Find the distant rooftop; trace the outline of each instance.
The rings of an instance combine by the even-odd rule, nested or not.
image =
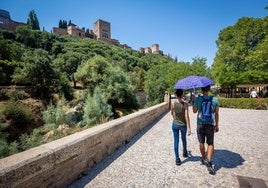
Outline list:
[[[5,18],[10,19],[10,15],[8,11],[1,9],[0,10],[0,17],[1,17]]]

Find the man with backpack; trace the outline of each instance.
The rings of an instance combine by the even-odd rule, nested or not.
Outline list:
[[[210,96],[208,96],[208,92],[210,91],[210,85],[201,88],[202,92],[202,95],[197,97],[194,102],[193,108],[193,112],[196,113],[198,112],[197,117],[197,133],[199,144],[201,155],[201,164],[205,164],[207,166],[209,173],[214,175],[215,171],[213,167],[211,162],[214,150],[214,132],[218,132],[219,130],[219,104],[217,98]],[[207,144],[207,151],[205,148],[205,140]]]

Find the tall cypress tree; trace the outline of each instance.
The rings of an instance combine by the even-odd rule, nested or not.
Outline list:
[[[67,21],[65,20],[63,20],[62,23],[63,28],[66,28],[67,30]]]
[[[69,27],[72,23],[70,19],[68,25]]]
[[[60,18],[59,24],[59,28],[62,28],[67,29],[67,21],[65,20],[61,20]]]
[[[61,19],[60,18],[59,24],[59,28],[63,28],[63,24]]]
[[[37,17],[34,10],[33,10],[31,11],[30,12],[28,16],[27,23],[27,24],[31,29],[36,30],[40,30],[38,18]]]

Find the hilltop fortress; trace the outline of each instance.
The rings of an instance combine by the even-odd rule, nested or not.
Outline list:
[[[132,49],[126,44],[120,44],[119,40],[111,38],[111,25],[109,22],[99,19],[93,25],[93,30],[87,29],[85,30],[78,27],[75,24],[71,23],[67,28],[67,29],[63,28],[53,27],[53,31],[52,32],[53,34],[64,35],[69,35],[82,37],[86,37],[94,39],[103,41],[109,44],[112,44],[117,45],[125,49],[129,48]],[[26,26],[26,24],[25,23],[17,22],[12,20],[8,11],[0,9],[0,29],[15,31],[17,26]],[[153,44],[152,47],[144,47],[146,48],[141,47],[138,51],[142,53],[148,53],[159,54],[163,55],[163,52],[159,50],[159,45],[157,44]]]
[[[0,29],[4,29],[14,31],[16,30],[16,27],[21,26],[26,26],[26,24],[25,23],[13,21],[10,16],[9,12],[4,10],[0,9]]]

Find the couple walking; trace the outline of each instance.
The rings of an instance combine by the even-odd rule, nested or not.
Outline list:
[[[208,169],[210,174],[215,174],[215,171],[213,167],[211,162],[214,150],[214,132],[219,132],[219,124],[218,126],[219,118],[219,104],[216,98],[207,95],[210,90],[210,85],[201,88],[203,94],[194,99],[193,112],[197,114],[197,133],[199,144],[200,151],[201,155],[201,164],[206,165]],[[189,109],[188,104],[182,100],[183,93],[183,89],[176,89],[177,100],[171,104],[171,114],[173,117],[172,129],[174,138],[174,149],[176,160],[176,165],[180,165],[181,161],[179,155],[179,135],[181,132],[181,136],[183,147],[183,157],[187,158],[188,156],[186,134],[189,136],[191,135],[191,130],[189,114]],[[206,151],[205,142],[207,143],[207,149]]]

